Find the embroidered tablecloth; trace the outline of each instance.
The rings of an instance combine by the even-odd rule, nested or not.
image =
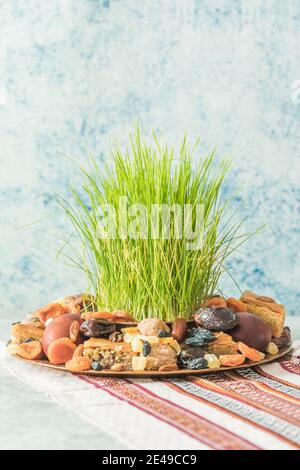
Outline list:
[[[7,356],[4,345],[1,345],[0,366],[5,368],[21,380],[47,395],[52,400],[69,409],[91,423],[115,436],[129,447],[135,449],[228,449],[241,450],[278,449],[300,449],[300,340],[293,344],[292,352],[278,361],[257,367],[225,372],[217,372],[213,374],[160,380],[99,378],[82,375],[75,375],[45,368]]]

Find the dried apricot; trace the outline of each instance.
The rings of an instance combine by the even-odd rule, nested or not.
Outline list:
[[[47,355],[50,362],[56,365],[65,363],[71,359],[76,348],[76,346],[68,337],[64,337],[55,340],[48,346]]]
[[[225,299],[219,296],[214,296],[210,298],[209,298],[204,302],[202,306],[204,307],[213,306],[220,308],[224,307],[225,309],[227,306]]]
[[[18,345],[16,349],[16,353],[23,358],[31,360],[41,359],[43,356],[43,352],[41,343],[38,341],[29,341],[31,342],[22,343]]]
[[[88,370],[91,368],[91,361],[89,358],[81,356],[76,356],[78,357],[74,357],[66,362],[65,366],[67,370],[74,372],[78,372]]]
[[[248,359],[252,361],[259,361],[265,358],[265,354],[253,348],[251,348],[245,344],[241,342],[237,342],[237,346],[239,351]]]
[[[113,315],[112,314],[112,313],[104,311],[100,311],[102,312],[86,312],[82,314],[82,317],[87,320],[98,319],[104,319],[111,320]]]
[[[230,355],[221,355],[220,354],[219,359],[221,366],[226,366],[231,367],[238,366],[244,363],[245,361],[245,356],[242,354],[234,354]]]
[[[72,322],[70,326],[69,334],[71,341],[76,342],[78,335],[80,332],[80,326],[79,322],[75,320],[75,321]]]
[[[73,354],[72,358],[80,356],[83,356],[84,349],[84,345],[82,344],[81,344],[77,346]]]
[[[51,318],[55,318],[65,314],[71,312],[70,307],[64,306],[59,303],[50,303],[40,309],[36,312],[38,317],[40,321],[43,325]]]
[[[235,311],[236,312],[247,312],[247,307],[244,303],[237,299],[233,298],[228,298],[226,301],[227,307]]]
[[[115,322],[130,322],[134,321],[132,317],[129,313],[125,311],[120,310],[118,311],[114,311],[112,314],[112,321]]]

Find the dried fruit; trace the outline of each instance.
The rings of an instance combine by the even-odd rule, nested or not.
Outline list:
[[[284,327],[282,334],[279,338],[272,337],[272,342],[276,344],[279,349],[291,343],[291,334],[290,329],[287,325],[286,327]]]
[[[213,306],[221,308],[226,308],[227,306],[225,299],[223,297],[219,296],[216,295],[209,298],[204,302],[202,306],[204,307]]]
[[[96,312],[92,311],[94,312],[86,312],[82,313],[82,318],[87,319],[85,320],[99,319],[112,320],[112,313],[104,311],[100,312]]]
[[[247,306],[241,301],[237,299],[231,297],[226,300],[227,306],[229,308],[235,311],[236,312],[247,312]]]
[[[122,333],[137,334],[139,333],[139,331],[137,327],[126,327],[121,329]]]
[[[75,372],[79,372],[83,371],[88,370],[91,368],[91,362],[89,358],[81,356],[77,356],[69,360],[65,363],[65,368],[70,371]]]
[[[125,322],[133,322],[134,320],[131,315],[127,312],[119,310],[120,311],[114,311],[112,314],[112,321],[117,323],[120,322],[120,323]]]
[[[20,356],[25,359],[33,360],[40,359],[43,357],[43,352],[41,343],[38,341],[31,341],[33,342],[29,342],[23,343],[18,345],[16,349],[16,353]]]
[[[147,341],[146,340],[143,344],[142,349],[143,356],[147,357],[150,354],[151,350],[151,346],[149,342]]]
[[[242,342],[237,342],[237,346],[239,351],[248,359],[252,361],[259,361],[265,358],[265,354],[255,349],[248,346]]]
[[[102,367],[100,363],[96,361],[93,361],[91,364],[91,368],[94,370],[98,371],[102,370]]]
[[[70,332],[70,328],[71,324],[75,321],[81,322],[82,321],[79,314],[66,314],[54,319],[47,327],[44,331],[42,342],[43,350],[47,356],[49,344],[56,340],[60,338],[69,338]],[[76,340],[76,345],[77,345],[83,342],[83,336],[80,334],[78,334]]]
[[[199,358],[203,358],[205,354],[204,350],[200,347],[190,347],[184,346],[182,350],[181,351],[181,357],[185,359]]]
[[[179,360],[179,365],[184,368],[194,370],[204,369],[208,367],[208,363],[205,358],[200,357],[198,358],[185,358],[180,355]]]
[[[132,358],[132,369],[135,371],[141,371],[145,370],[147,362],[147,358],[143,356],[135,356],[133,357]]]
[[[94,319],[92,320],[87,320],[82,323],[80,327],[80,330],[84,336],[89,337],[96,337],[94,338],[100,337],[104,337],[110,334],[115,331],[116,327],[116,325],[110,321],[105,319]]]
[[[140,353],[143,351],[143,342],[136,336],[132,339],[131,343],[131,347],[133,352]]]
[[[186,344],[190,346],[202,346],[210,342],[214,341],[214,336],[212,332],[206,329],[202,328],[199,328],[195,327],[197,328],[192,328],[188,333],[188,338],[186,338],[185,343]]]
[[[187,334],[187,323],[185,319],[182,318],[178,318],[173,322],[172,327],[171,335],[180,343],[184,340]]]
[[[50,362],[56,365],[65,363],[72,359],[76,346],[68,337],[63,337],[56,340],[49,345],[47,352],[47,356]]]
[[[278,353],[278,349],[277,345],[274,342],[270,342],[266,349],[266,352],[272,355],[274,355]]]
[[[238,319],[236,313],[232,310],[228,308],[217,308],[210,306],[212,307],[201,308],[195,313],[194,318],[196,323],[205,328],[212,331],[226,331],[231,329],[235,327],[238,323]]]
[[[62,304],[58,303],[50,303],[38,310],[36,313],[40,321],[44,326],[45,324],[49,318],[56,318],[60,316],[65,314],[74,312],[75,314],[75,310],[70,306],[63,306]]]
[[[208,364],[208,368],[210,368],[214,369],[215,368],[219,368],[221,364],[220,361],[216,355],[212,354],[205,354],[204,358],[207,362]]]
[[[75,320],[75,321],[72,322],[70,326],[69,334],[71,341],[73,341],[75,343],[80,332],[80,326],[79,322]]]
[[[84,349],[84,345],[82,344],[81,344],[77,346],[74,352],[72,357],[83,356]]]
[[[162,330],[160,330],[157,335],[160,338],[165,338],[170,337],[170,333],[166,331]]]
[[[242,354],[231,354],[229,355],[221,355],[220,354],[219,359],[221,366],[223,366],[232,367],[242,365],[245,361],[245,356]]]

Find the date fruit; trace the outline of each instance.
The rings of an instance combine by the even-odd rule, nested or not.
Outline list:
[[[270,327],[267,323],[257,316],[247,312],[239,313],[239,312],[235,314],[238,316],[238,325],[234,329],[229,332],[235,342],[241,341],[250,347],[258,350],[259,351],[265,351],[267,345],[271,342],[272,336]]]
[[[87,320],[82,323],[80,327],[80,330],[83,335],[89,338],[93,337],[97,338],[98,337],[104,337],[111,334],[112,333],[116,330],[116,325],[110,321],[105,319],[94,319],[92,320]]]
[[[187,323],[185,319],[181,318],[176,318],[172,325],[172,327],[171,336],[175,338],[179,343],[183,342],[187,334]]]
[[[221,308],[210,306],[212,307],[201,308],[195,313],[194,318],[196,323],[200,326],[212,331],[226,331],[230,330],[236,326],[238,322],[237,314],[232,309],[226,308]]]

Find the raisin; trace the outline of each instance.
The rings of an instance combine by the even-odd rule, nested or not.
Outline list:
[[[159,338],[170,337],[170,333],[166,331],[162,330],[161,329],[158,333],[158,335],[157,335]]]
[[[21,342],[24,343],[29,343],[33,341],[35,341],[35,339],[33,338],[28,338],[23,341]]]
[[[189,332],[188,337],[185,341],[185,345],[186,344],[190,346],[202,346],[209,342],[211,342],[215,340],[215,338],[212,332],[203,328],[192,328]]]
[[[179,365],[183,368],[189,369],[193,370],[204,369],[208,367],[208,363],[206,359],[201,357],[197,358],[188,358],[190,359],[184,358],[180,355],[179,361]]]
[[[99,371],[103,368],[102,367],[100,363],[96,361],[93,361],[91,364],[91,368],[94,370]]]
[[[144,341],[143,346],[143,356],[146,357],[150,354],[151,350],[151,346],[149,342],[148,341]]]

